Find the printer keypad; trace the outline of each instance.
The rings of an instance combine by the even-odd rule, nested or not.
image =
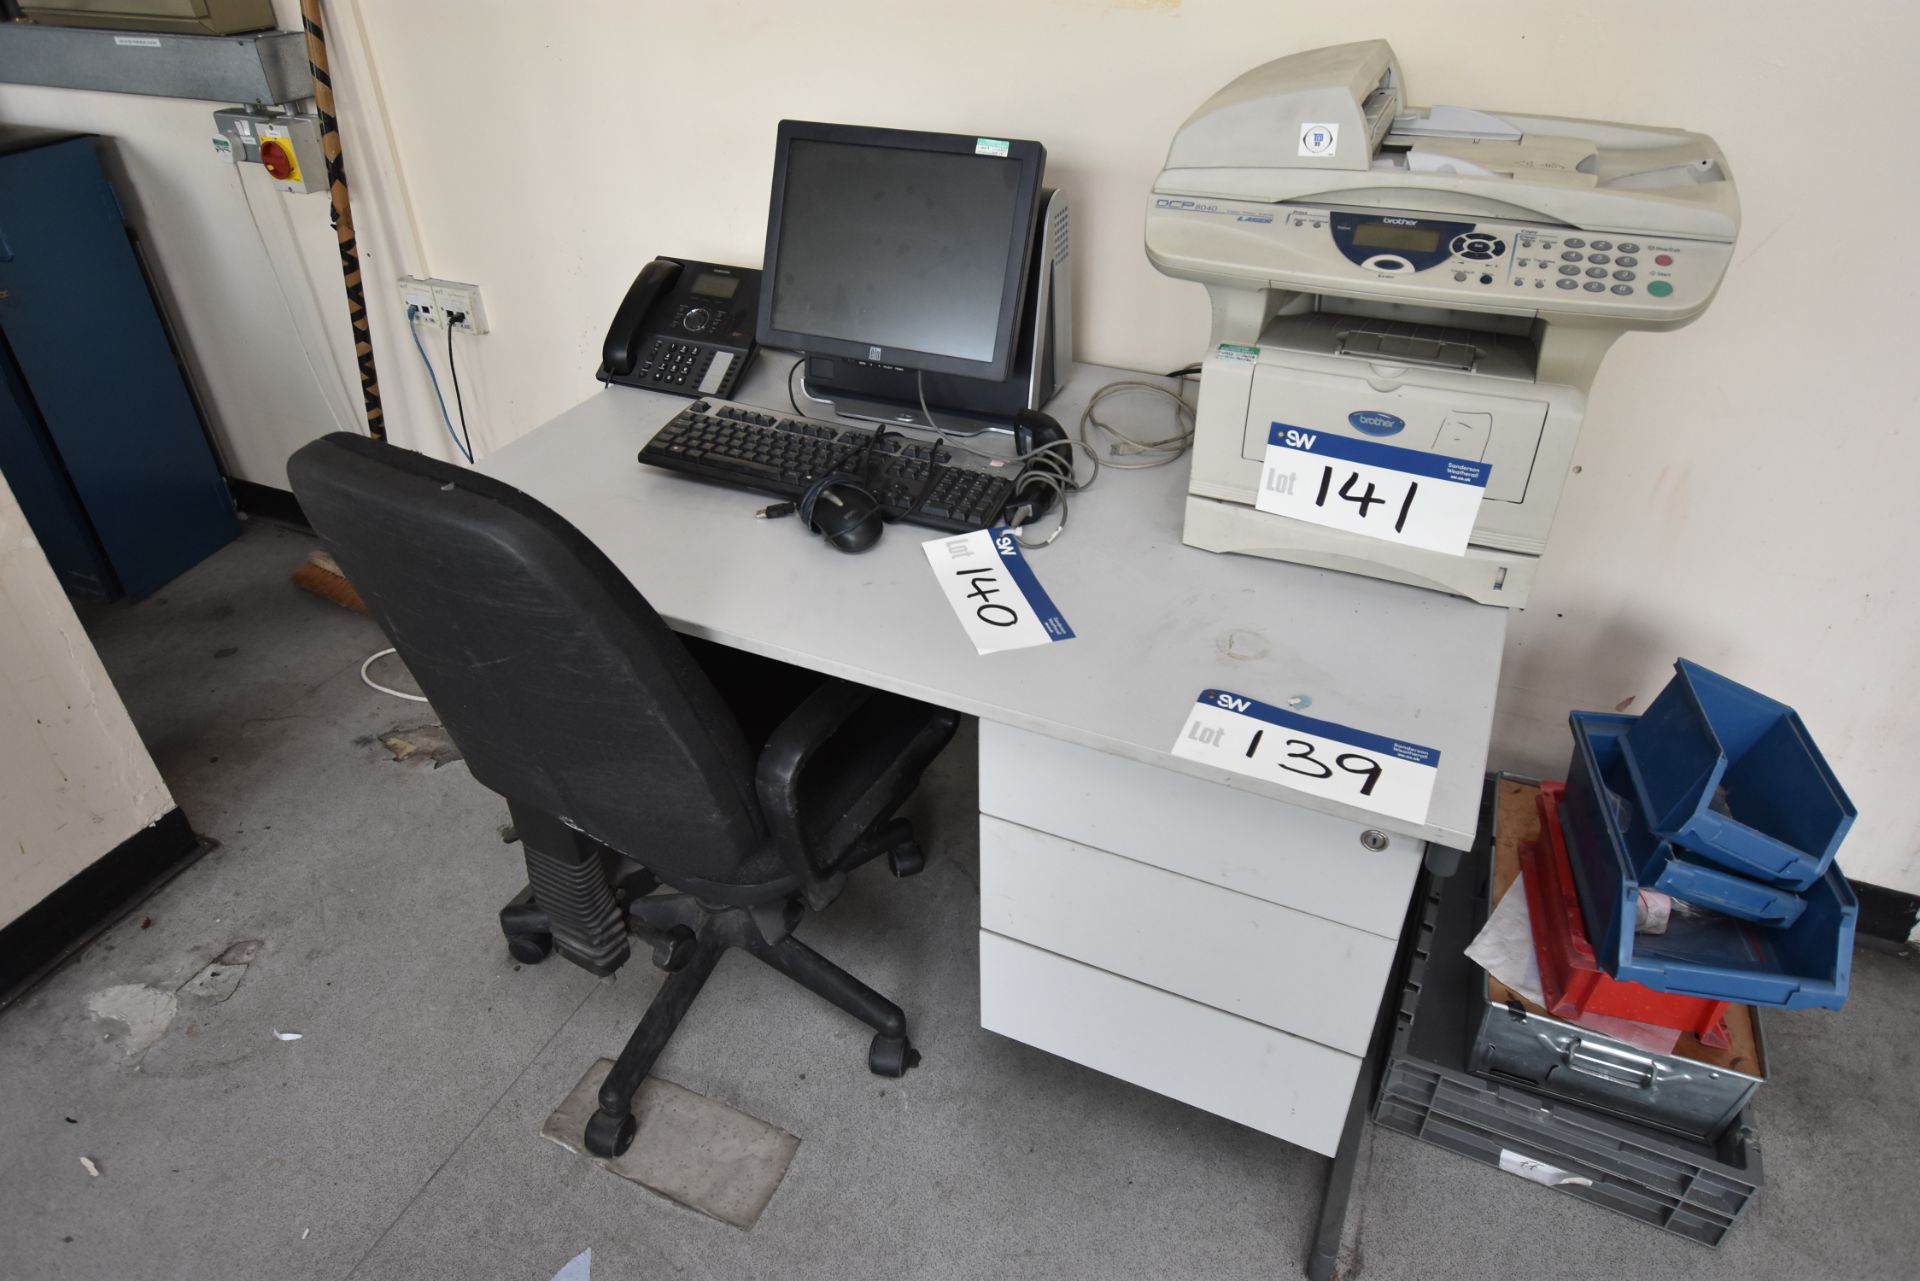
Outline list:
[[[1582,253],[1573,251],[1566,251],[1561,254],[1562,259],[1569,262],[1578,262],[1583,260],[1584,256]]]
[[[1586,243],[1583,239],[1572,237],[1566,237],[1564,243],[1567,247],[1576,249],[1584,247]]]
[[[1578,265],[1570,264],[1564,264],[1559,269],[1560,273],[1565,276],[1576,276],[1580,274],[1582,269]]]
[[[1607,269],[1603,267],[1591,267],[1586,270],[1586,276],[1597,278],[1602,278],[1608,275]]]
[[[1576,280],[1568,278],[1562,278],[1556,282],[1558,287],[1564,290],[1571,290],[1577,288],[1580,282]]]
[[[1586,291],[1593,292],[1604,292],[1607,287],[1602,281],[1587,281],[1584,287]]]
[[[1591,242],[1591,246],[1594,250],[1605,251],[1612,249],[1612,243],[1604,240],[1596,240]]]
[[[1639,252],[1640,248],[1639,244],[1624,242],[1620,242],[1616,248],[1620,253],[1631,254]]]
[[[1615,280],[1624,281],[1633,281],[1636,277],[1636,273],[1629,270],[1616,270],[1612,273]]]
[[[1592,263],[1602,265],[1606,264],[1611,260],[1609,255],[1604,253],[1594,253],[1589,255],[1588,261]]]
[[[1620,267],[1632,267],[1637,265],[1638,259],[1632,256],[1616,256],[1615,261],[1616,265]]]

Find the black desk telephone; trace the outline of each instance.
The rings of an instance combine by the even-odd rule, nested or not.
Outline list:
[[[599,380],[692,397],[706,395],[728,398],[752,361],[760,276],[759,270],[661,257],[644,267],[631,285],[607,332]]]

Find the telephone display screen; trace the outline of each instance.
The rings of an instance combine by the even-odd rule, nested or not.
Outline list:
[[[705,271],[697,277],[692,285],[691,292],[694,296],[719,299],[730,299],[738,289],[739,278]]]
[[[1401,226],[1378,222],[1360,222],[1354,228],[1352,239],[1354,245],[1361,247],[1404,250],[1415,252],[1433,252],[1441,246],[1441,232],[1412,226]]]

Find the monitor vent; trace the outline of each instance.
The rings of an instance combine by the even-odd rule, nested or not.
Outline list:
[[[1069,255],[1069,218],[1066,209],[1062,208],[1054,212],[1051,218],[1051,233],[1054,244],[1053,260],[1057,263],[1065,261]]]

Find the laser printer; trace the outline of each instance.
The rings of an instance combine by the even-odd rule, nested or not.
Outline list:
[[[1525,604],[1569,469],[1591,382],[1610,344],[1626,329],[1673,330],[1697,318],[1712,301],[1732,254],[1740,219],[1733,175],[1712,138],[1681,130],[1440,106],[1409,108],[1396,55],[1382,39],[1285,56],[1249,71],[1206,100],[1177,131],[1148,202],[1144,244],[1159,271],[1205,285],[1211,301],[1211,338],[1202,369],[1183,541],[1211,551],[1246,553],[1406,582],[1505,607]],[[1422,505],[1454,497],[1455,524],[1417,539],[1391,522],[1407,519],[1419,484]],[[1404,511],[1397,491],[1350,490],[1342,472],[1350,458],[1408,477]],[[1290,439],[1328,454],[1298,488],[1272,466]]]

